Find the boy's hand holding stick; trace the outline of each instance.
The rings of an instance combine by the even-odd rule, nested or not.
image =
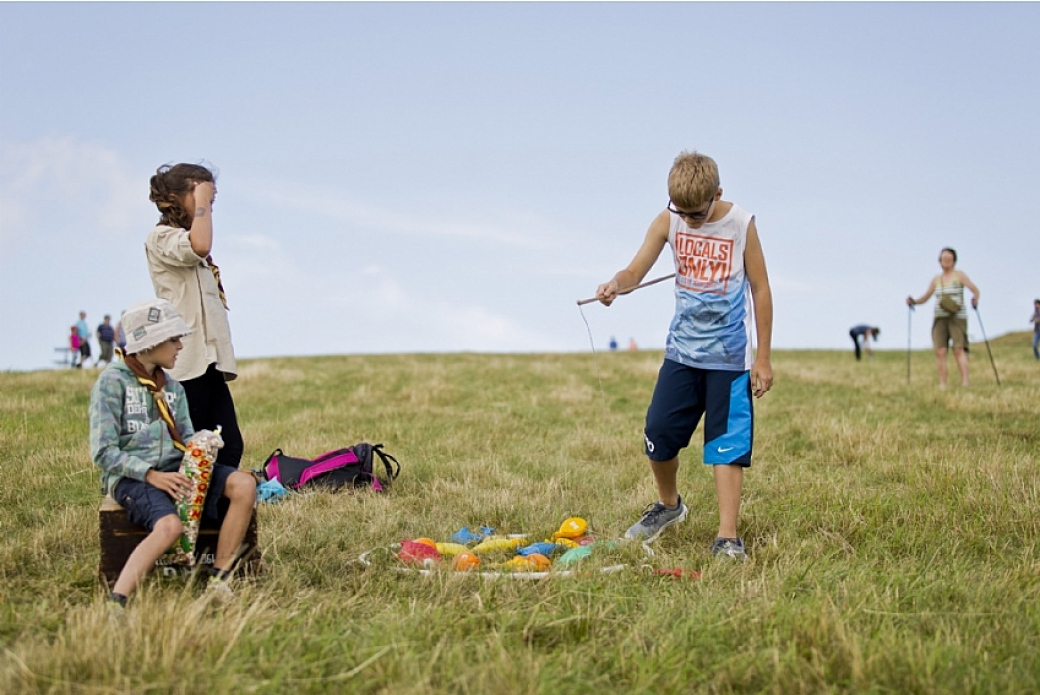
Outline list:
[[[621,295],[627,294],[639,289],[667,280],[675,277],[676,273],[674,273],[660,277],[654,279],[631,287],[618,290],[616,294]],[[579,306],[602,300],[600,296],[590,298],[577,300]]]

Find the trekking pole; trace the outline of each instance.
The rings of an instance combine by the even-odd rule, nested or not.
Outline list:
[[[976,306],[973,303],[973,308],[979,322],[980,330],[982,333],[989,357],[996,381],[997,385],[1000,386],[1000,380],[995,365],[994,359],[991,351],[989,342],[986,335],[981,317]]]
[[[908,305],[908,318],[907,361],[907,383],[909,386],[911,379],[911,353],[912,317],[914,310],[913,305]]]
[[[632,287],[620,290],[616,293],[619,295],[627,294],[639,289],[667,280],[675,277],[675,272],[637,285]],[[598,301],[597,297],[577,300],[579,306]]]

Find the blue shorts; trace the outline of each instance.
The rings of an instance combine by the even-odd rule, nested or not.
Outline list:
[[[701,417],[705,415],[703,461],[707,465],[738,465],[750,468],[753,442],[753,411],[749,372],[697,369],[666,359],[662,365],[647,416],[644,432],[645,452],[652,461],[663,462],[676,457],[680,450],[688,446]]]
[[[112,496],[127,512],[129,522],[146,527],[150,532],[160,519],[171,514],[178,515],[173,498],[163,491],[145,482],[123,477],[119,480],[112,490]],[[220,504],[227,479],[236,469],[225,465],[214,464],[212,471],[209,488],[203,510],[203,518],[219,522],[221,514]]]

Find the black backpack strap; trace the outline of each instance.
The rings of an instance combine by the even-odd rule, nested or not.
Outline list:
[[[280,448],[276,448],[267,458],[264,463],[260,470],[261,470],[265,479],[270,479],[268,472],[268,466],[273,458],[277,456],[284,455],[284,452]]]
[[[372,446],[372,453],[378,455],[386,470],[388,477],[387,482],[388,484],[398,477],[400,470],[400,465],[397,459],[393,456],[383,451],[381,447],[385,446],[381,443]],[[392,468],[391,461],[396,467],[396,469]]]

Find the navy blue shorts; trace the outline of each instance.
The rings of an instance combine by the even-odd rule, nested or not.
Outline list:
[[[112,496],[127,512],[129,522],[146,527],[150,532],[161,518],[170,514],[177,515],[177,510],[173,498],[163,491],[145,482],[123,477],[119,480],[112,491]],[[220,504],[227,479],[236,469],[225,465],[214,464],[212,471],[209,488],[203,510],[203,518],[219,521],[221,515]]]
[[[750,468],[753,442],[753,411],[749,372],[697,369],[666,359],[662,365],[647,416],[644,432],[645,452],[652,461],[663,462],[676,457],[680,450],[688,446],[700,420],[704,416],[704,438],[703,461],[706,465],[739,465]]]

